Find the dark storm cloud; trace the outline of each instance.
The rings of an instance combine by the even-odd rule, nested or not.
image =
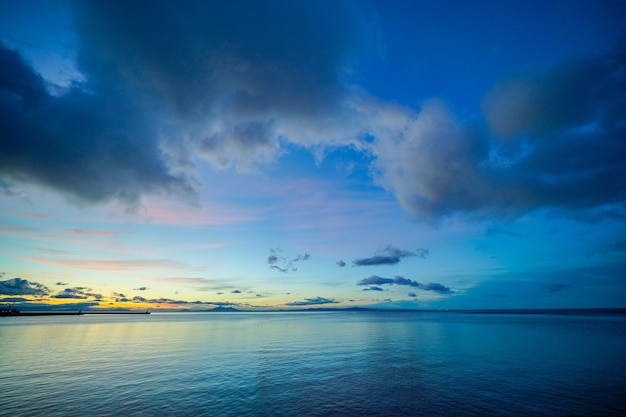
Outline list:
[[[63,88],[48,88],[47,82],[17,53],[0,44],[0,181],[4,191],[13,190],[13,185],[26,182],[49,187],[79,201],[100,202],[115,199],[133,205],[146,193],[175,194],[193,198],[196,183],[194,158],[202,156],[218,167],[234,166],[243,170],[253,170],[257,162],[271,161],[278,152],[279,138],[296,131],[299,120],[316,127],[316,117],[335,114],[345,92],[340,78],[350,67],[367,34],[358,16],[342,2],[243,1],[232,3],[219,1],[187,2],[183,5],[158,0],[132,2],[118,1],[68,2],[68,11],[74,21],[77,48],[76,66],[83,79]]]
[[[420,283],[400,276],[396,276],[392,278],[387,278],[373,275],[357,282],[357,285],[363,286],[364,285],[376,286],[389,284],[407,286],[420,289],[424,291],[430,291],[442,294],[452,294],[454,293],[450,288],[438,283]]]
[[[53,88],[17,53],[0,43],[0,191],[15,196],[23,182],[51,188],[74,200],[93,202],[116,200],[136,206],[144,193],[194,197],[197,185],[196,158],[204,158],[215,167],[232,167],[251,172],[279,157],[281,143],[294,143],[311,149],[357,145],[372,159],[370,170],[376,183],[394,193],[400,205],[415,219],[436,222],[443,217],[457,215],[512,219],[532,210],[549,209],[591,221],[606,217],[626,218],[626,168],[622,157],[626,151],[626,41],[607,53],[570,59],[546,70],[530,69],[501,81],[483,98],[484,117],[459,123],[442,101],[427,101],[417,110],[376,99],[358,86],[347,86],[346,73],[358,74],[358,61],[369,54],[377,35],[363,16],[341,1],[209,1],[178,4],[163,0],[143,1],[69,1],[68,11],[75,23],[77,69],[84,78],[64,88]],[[383,254],[373,264],[394,264],[394,257]]]
[[[403,258],[416,256],[423,259],[427,257],[429,253],[428,249],[423,249],[421,248],[414,252],[410,251],[401,250],[391,245],[388,245],[378,252],[380,254],[367,258],[356,259],[352,261],[353,266],[389,265],[394,265],[400,262]]]
[[[20,278],[14,278],[4,281],[0,281],[0,294],[5,295],[34,295],[41,296],[46,295],[50,292],[47,287],[41,283],[33,282]]]
[[[99,91],[93,86],[71,86],[61,97],[48,94],[43,80],[17,53],[8,49],[0,42],[0,113],[0,174],[5,180],[40,184],[64,193],[74,199],[93,202],[117,199],[129,204],[135,204],[142,192],[176,192],[189,195],[191,188],[187,181],[170,173],[159,153],[156,142],[146,139],[156,134],[152,129],[150,120],[129,107],[132,100],[114,91]]]
[[[568,210],[591,209],[610,204],[618,205],[623,216],[626,197],[626,166],[623,162],[623,156],[626,152],[626,76],[626,39],[606,54],[592,55],[565,61],[545,72],[527,71],[498,84],[485,98],[484,107],[487,120],[494,135],[501,138],[501,149],[519,160],[508,175],[538,205]]]
[[[290,306],[304,306],[311,305],[330,304],[337,303],[339,302],[333,299],[324,298],[317,296],[319,297],[311,298],[307,298],[303,301],[296,301],[284,304]]]
[[[278,248],[270,248],[270,254],[267,259],[267,262],[270,266],[270,268],[275,269],[281,272],[285,273],[291,271],[297,271],[297,268],[294,264],[298,262],[305,261],[310,259],[310,255],[308,252],[290,259],[282,255],[282,249]]]
[[[485,120],[457,121],[442,102],[435,100],[424,103],[420,112],[414,115],[403,115],[395,111],[402,133],[389,131],[372,145],[374,155],[373,170],[377,182],[394,193],[404,209],[416,219],[435,222],[443,217],[458,214],[492,218],[511,219],[536,209],[548,209],[587,221],[608,217],[626,219],[626,164],[622,163],[626,150],[626,56],[626,40],[607,53],[567,60],[546,71],[529,70],[498,83],[484,98]]]

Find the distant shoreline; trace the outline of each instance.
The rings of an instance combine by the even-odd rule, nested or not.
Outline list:
[[[52,312],[48,311],[28,311],[24,312],[20,311],[14,311],[6,312],[2,311],[0,314],[0,317],[8,317],[31,316],[68,316],[91,315],[121,314],[128,315],[128,314],[135,315],[141,315],[152,314],[148,311],[140,311],[142,312],[134,311],[77,311],[79,312],[71,311],[73,312],[65,311],[56,311]]]
[[[350,312],[387,313],[443,313],[482,314],[559,315],[626,315],[626,308],[583,308],[543,309],[410,309],[388,309],[357,307],[349,308],[325,308],[291,309],[251,310],[241,310],[233,308],[220,308],[201,310],[157,310],[156,313],[257,313],[296,313],[319,312],[335,312],[339,313]],[[144,311],[130,310],[126,311],[120,310],[112,310],[96,311],[92,310],[80,311],[11,311],[3,310],[0,316],[4,317],[33,316],[65,316],[88,315],[148,315],[152,313],[148,310]]]

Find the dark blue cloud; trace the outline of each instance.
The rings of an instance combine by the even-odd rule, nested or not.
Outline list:
[[[116,199],[131,205],[137,204],[141,195],[150,193],[171,194],[193,198],[197,183],[194,179],[195,159],[202,156],[217,167],[236,166],[243,170],[252,170],[258,156],[272,159],[280,145],[279,139],[300,120],[314,127],[318,116],[335,115],[346,92],[343,76],[372,41],[362,17],[344,2],[324,1],[299,2],[283,1],[246,1],[234,3],[219,1],[189,2],[179,6],[164,0],[128,2],[119,1],[66,2],[67,12],[72,18],[76,40],[76,68],[82,77],[65,88],[52,88],[20,54],[0,44],[0,186],[8,192],[17,184],[28,182],[51,188],[74,200],[100,202]]]
[[[453,294],[454,292],[448,287],[438,283],[421,283],[400,276],[396,276],[392,278],[387,278],[373,275],[357,282],[357,285],[371,285],[375,286],[382,285],[398,285],[407,286],[420,289],[424,291],[430,291],[442,294]]]
[[[0,42],[0,110],[0,175],[10,182],[29,182],[50,187],[75,199],[94,202],[115,199],[134,205],[143,192],[181,192],[187,195],[192,191],[186,179],[171,174],[162,157],[156,142],[145,139],[156,135],[149,118],[130,107],[132,100],[113,86],[107,85],[100,91],[96,85],[70,87],[61,95],[51,95],[45,88],[45,82],[24,60],[18,53],[9,49]]]
[[[484,117],[459,123],[441,100],[426,102],[415,118],[407,121],[402,132],[413,132],[394,135],[391,144],[374,142],[373,172],[378,183],[395,194],[402,207],[415,219],[435,223],[448,216],[461,215],[473,218],[494,218],[510,220],[530,211],[545,209],[582,220],[593,221],[604,218],[626,219],[626,167],[622,157],[626,152],[626,94],[626,39],[607,52],[567,59],[547,70],[529,69],[504,79],[487,92],[483,103]]]
[[[4,281],[0,281],[0,294],[7,295],[34,295],[41,296],[49,294],[49,289],[44,285],[36,282],[32,282],[21,278],[14,278]]]
[[[103,297],[101,294],[93,293],[92,294],[91,289],[84,287],[74,287],[72,288],[66,288],[61,292],[51,296],[51,298],[64,299],[86,299],[93,298],[100,301]]]
[[[362,291],[384,291],[381,287],[375,286],[371,286],[367,288],[362,289],[364,290]]]
[[[391,245],[388,245],[380,250],[378,255],[367,258],[354,259],[352,263],[355,266],[390,265],[394,265],[400,262],[400,260],[404,258],[417,256],[423,259],[427,257],[429,253],[428,249],[423,249],[421,248],[414,252],[410,251],[402,250]]]
[[[29,299],[21,297],[4,297],[0,299],[1,302],[6,303],[12,303],[25,302],[30,301]]]

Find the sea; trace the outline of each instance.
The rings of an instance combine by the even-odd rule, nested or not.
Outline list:
[[[0,416],[458,416],[626,416],[626,313],[581,311],[539,312],[324,311],[320,312],[155,313],[148,315],[111,315],[0,317]]]

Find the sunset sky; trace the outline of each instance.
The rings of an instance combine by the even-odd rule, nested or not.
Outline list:
[[[372,306],[417,309],[626,307],[626,2],[620,1],[236,1],[40,1],[4,0],[0,2],[0,304],[14,304],[23,310],[61,305],[65,308],[207,309],[222,305],[244,309]]]

